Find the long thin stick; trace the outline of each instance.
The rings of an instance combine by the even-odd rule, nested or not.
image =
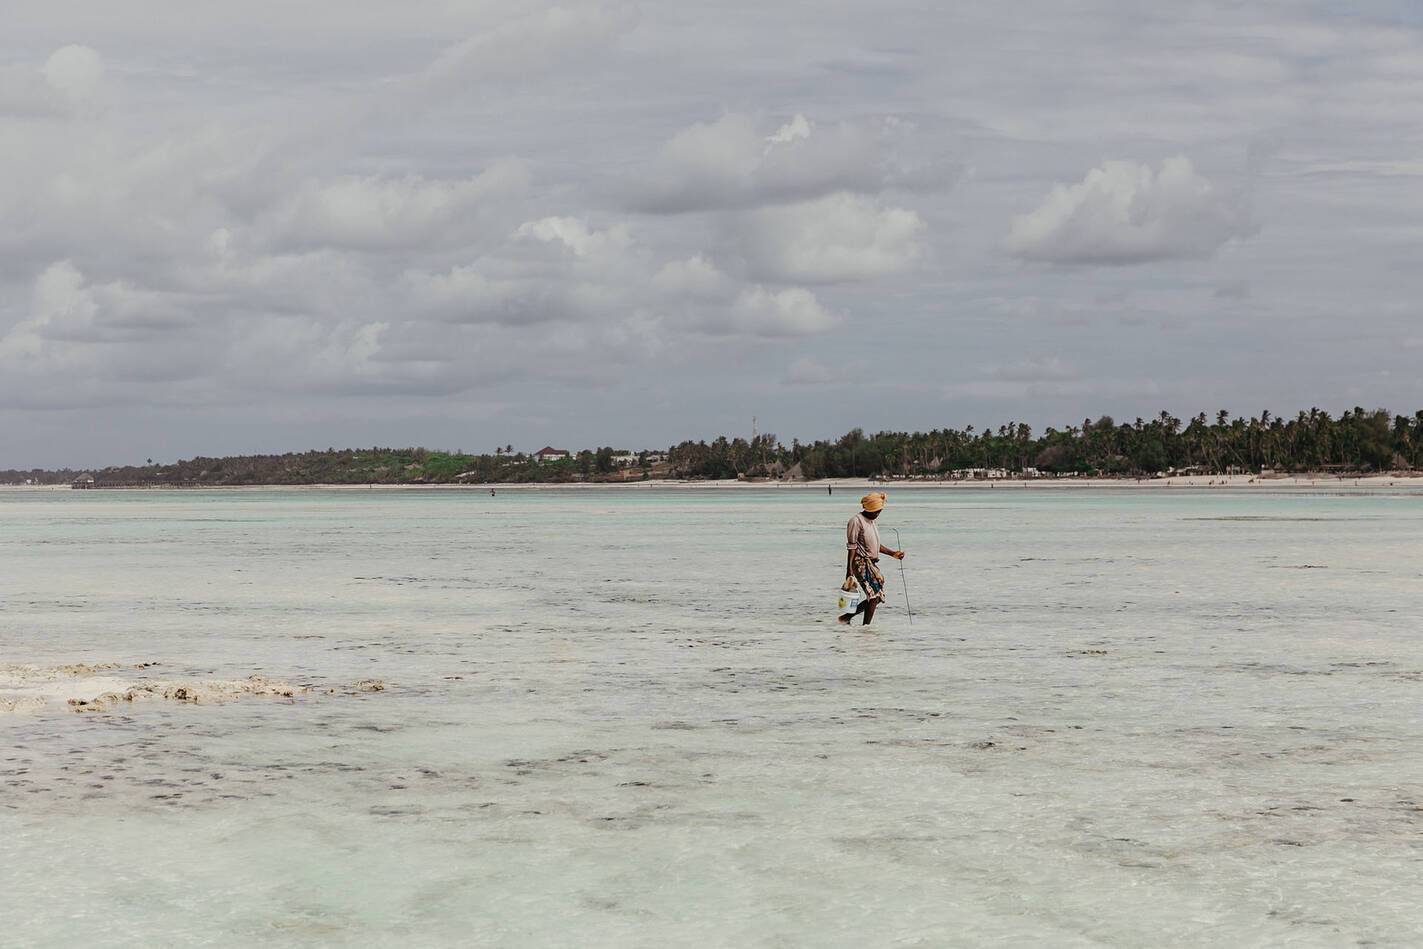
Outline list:
[[[910,625],[912,625],[912,610],[910,604],[902,559],[899,559],[899,566],[904,593],[906,609],[908,614]],[[902,543],[897,529],[891,528],[896,537],[896,547],[899,551],[903,551]]]

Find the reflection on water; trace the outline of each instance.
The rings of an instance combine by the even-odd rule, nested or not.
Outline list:
[[[1247,491],[994,492],[893,491],[884,524],[902,531],[915,624],[907,625],[897,570],[876,627],[842,629],[824,611],[843,567],[842,530],[855,502],[816,491],[335,491],[0,493],[0,663],[40,668],[116,662],[129,681],[237,683],[255,675],[299,687],[293,695],[242,694],[211,701],[133,701],[79,715],[60,705],[0,717],[0,876],[7,939],[19,944],[469,945],[891,945],[1418,944],[1423,822],[1423,643],[1416,634],[1423,496]]]

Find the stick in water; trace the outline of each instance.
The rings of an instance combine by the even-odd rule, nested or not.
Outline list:
[[[908,614],[910,625],[912,625],[912,610],[910,606],[909,598],[902,559],[899,559],[899,566],[905,599],[906,610]],[[891,528],[896,537],[896,548],[902,552],[903,550],[902,542],[897,529]]]

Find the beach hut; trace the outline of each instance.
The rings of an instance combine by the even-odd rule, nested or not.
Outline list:
[[[89,473],[81,473],[71,484],[71,488],[76,489],[91,489],[95,487],[95,479],[93,475]]]

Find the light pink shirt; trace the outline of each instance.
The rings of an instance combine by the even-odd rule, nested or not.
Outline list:
[[[863,516],[863,513],[858,513],[849,520],[847,527],[847,550],[854,550],[859,549],[863,554],[871,559],[879,559],[881,546],[877,526],[875,522]]]

